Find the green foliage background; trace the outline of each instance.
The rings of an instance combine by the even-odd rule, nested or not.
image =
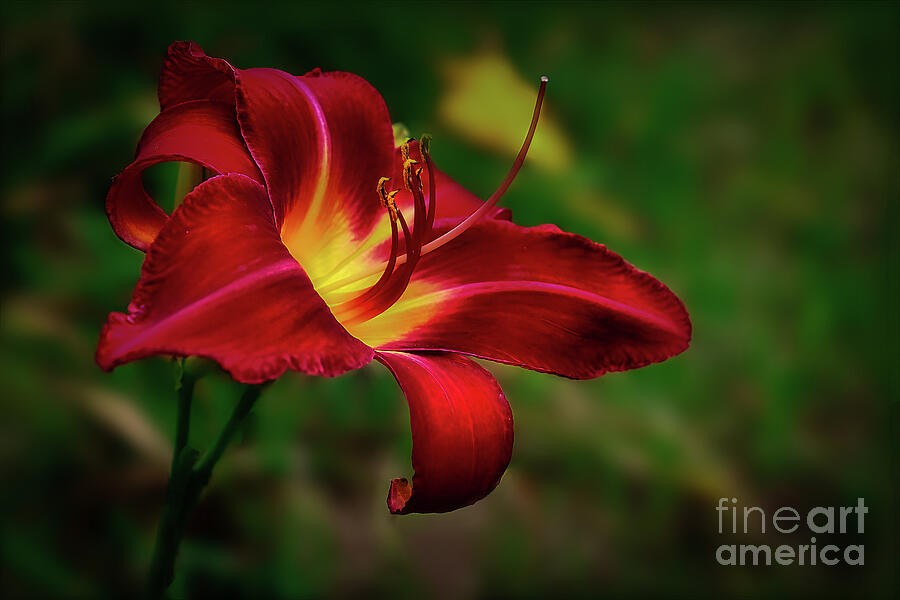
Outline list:
[[[2,342],[0,582],[10,597],[129,597],[143,578],[163,497],[175,410],[171,362],[154,358],[104,374],[92,362],[97,335],[108,312],[125,310],[143,255],[116,239],[105,218],[103,203],[111,178],[128,163],[143,127],[156,115],[156,79],[167,45],[187,38],[240,67],[270,66],[301,74],[316,66],[357,72],[381,90],[396,121],[435,135],[433,153],[443,169],[480,196],[491,193],[513,156],[480,148],[441,123],[436,110],[447,88],[440,65],[492,48],[526,81],[551,74],[548,105],[573,152],[570,166],[557,173],[526,167],[504,201],[523,225],[550,222],[604,243],[671,286],[691,311],[696,334],[690,351],[661,365],[581,383],[490,364],[513,405],[517,438],[512,464],[497,491],[476,506],[441,516],[391,517],[384,503],[389,478],[410,472],[408,414],[398,387],[379,364],[329,381],[288,374],[266,391],[238,445],[230,449],[189,529],[172,595],[179,597],[446,597],[622,595],[626,594],[884,596],[896,578],[897,374],[898,20],[898,4],[358,4],[266,5],[9,3],[2,8]],[[721,496],[766,508],[853,504],[862,496],[870,507],[866,534],[838,536],[837,544],[866,543],[865,567],[721,567],[713,554],[720,543],[714,506]],[[198,384],[194,444],[202,447],[217,430],[241,390],[216,374]],[[807,537],[769,535],[738,538],[749,543],[809,543]]]

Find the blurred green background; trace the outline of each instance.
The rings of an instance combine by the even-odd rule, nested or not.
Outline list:
[[[896,582],[897,368],[898,34],[898,4],[463,4],[257,5],[6,3],[2,9],[2,396],[0,424],[0,581],[7,597],[130,597],[143,579],[163,498],[174,423],[173,363],[148,359],[105,375],[92,362],[99,329],[109,311],[125,310],[144,256],[115,238],[102,208],[111,177],[128,164],[143,128],[156,115],[156,80],[166,48],[173,40],[190,39],[239,67],[270,66],[300,74],[316,67],[357,72],[381,90],[395,120],[434,134],[433,153],[440,167],[482,197],[502,180],[525,128],[539,75],[550,75],[546,115],[534,153],[504,201],[522,225],[550,222],[600,241],[668,284],[686,303],[696,328],[691,350],[663,364],[582,383],[490,364],[510,400],[517,424],[512,464],[496,492],[474,506],[447,515],[393,517],[384,506],[389,478],[410,473],[408,412],[395,382],[379,364],[329,381],[288,373],[265,392],[238,444],[230,448],[190,526],[172,592],[177,597],[430,597],[686,595],[881,596]],[[837,544],[865,543],[865,567],[723,567],[716,564],[718,497],[766,508],[853,504],[862,496],[870,508],[865,534],[838,536]],[[198,384],[193,443],[202,448],[222,423],[241,389],[220,375]],[[767,535],[746,543],[808,543],[808,536]]]

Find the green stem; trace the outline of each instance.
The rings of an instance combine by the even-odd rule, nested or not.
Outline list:
[[[197,377],[185,370],[185,358],[179,358],[177,364],[176,380],[175,387],[178,397],[178,407],[172,464],[171,468],[174,473],[180,453],[187,445],[190,429],[190,419],[193,394]]]
[[[166,498],[157,532],[153,555],[146,583],[145,594],[147,598],[155,600],[162,597],[164,592],[172,582],[174,575],[174,563],[183,534],[183,529],[186,518],[186,507],[190,501],[191,478],[198,453],[193,449],[185,448],[175,459],[166,492]]]
[[[257,385],[251,385],[246,388],[228,421],[219,434],[212,447],[200,461],[194,469],[194,478],[204,486],[208,482],[214,467],[224,452],[231,439],[251,410],[262,391],[263,386]]]
[[[199,452],[187,446],[189,432],[191,399],[196,378],[184,373],[178,377],[176,383],[179,401],[173,462],[166,492],[166,498],[161,517],[145,589],[145,597],[154,600],[160,599],[173,580],[175,562],[187,520],[197,503],[201,494],[210,480],[214,467],[223,454],[228,444],[254,405],[262,390],[262,386],[248,386],[228,421],[219,434],[212,447],[198,464]]]

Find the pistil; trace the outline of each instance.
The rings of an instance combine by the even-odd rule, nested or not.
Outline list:
[[[503,196],[510,186],[524,162],[538,123],[541,108],[547,84],[549,80],[546,76],[542,76],[541,82],[528,133],[512,166],[506,177],[496,191],[481,206],[462,222],[443,235],[425,245],[422,250],[423,255],[433,251],[448,243],[463,233],[482,218]]]
[[[430,137],[424,135],[419,145],[424,167],[409,156],[409,141],[401,146],[403,186],[413,195],[415,213],[412,231],[393,200],[399,189],[385,193],[385,185],[391,180],[386,177],[380,178],[377,189],[383,204],[389,211],[392,233],[391,250],[388,260],[372,270],[327,284],[318,290],[320,294],[328,293],[381,272],[381,276],[376,283],[364,292],[332,307],[343,323],[349,326],[368,320],[385,311],[400,298],[408,286],[414,270],[421,257],[447,244],[481,220],[497,203],[509,188],[523,164],[537,127],[548,78],[542,77],[528,132],[511,168],[498,188],[482,205],[456,226],[436,239],[424,244],[433,229],[436,204],[436,185],[430,153]],[[421,174],[427,169],[429,184],[429,197],[426,205]],[[403,232],[405,253],[399,255],[398,221]]]

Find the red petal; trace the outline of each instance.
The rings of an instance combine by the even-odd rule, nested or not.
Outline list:
[[[178,103],[192,100],[205,99],[222,101],[234,105],[234,70],[228,62],[222,59],[208,57],[199,45],[191,41],[181,41],[171,44],[160,76],[158,93],[161,109],[165,109]]]
[[[105,370],[136,359],[155,354],[196,355],[214,359],[238,381],[256,383],[276,378],[289,368],[311,374],[333,376],[368,363],[374,352],[350,335],[338,324],[321,298],[316,294],[306,274],[281,244],[264,188],[244,175],[230,175],[213,178],[197,187],[174,212],[149,249],[128,314],[112,313],[103,329],[97,353],[98,364]]]
[[[209,57],[194,42],[178,42],[170,47],[160,80],[160,101],[163,106],[198,98],[229,100],[234,97],[243,134],[265,177],[267,186],[275,207],[279,227],[285,222],[284,238],[290,241],[301,227],[303,243],[312,244],[310,233],[323,237],[334,228],[349,228],[354,240],[368,233],[383,210],[375,190],[379,178],[390,173],[393,154],[393,134],[389,114],[382,98],[368,82],[351,73],[314,71],[299,77],[274,69],[234,69],[226,61]]]
[[[408,291],[388,312],[350,330],[354,336],[379,349],[414,351],[437,350],[454,351],[574,378],[593,378],[606,372],[630,369],[663,360],[685,350],[690,340],[691,323],[682,303],[668,288],[648,274],[638,270],[604,247],[580,236],[561,232],[554,226],[526,228],[504,221],[486,220],[420,261]]]
[[[198,98],[229,100],[236,97],[238,116],[245,138],[266,179],[282,235],[292,254],[316,277],[326,277],[360,245],[377,246],[390,231],[389,223],[374,188],[380,176],[392,175],[396,185],[400,187],[400,150],[393,150],[393,136],[388,113],[380,94],[366,82],[353,74],[313,72],[300,78],[274,69],[235,70],[224,60],[207,57],[195,42],[180,42],[171,45],[160,80],[160,98],[162,107]],[[436,171],[437,218],[462,218],[474,211],[483,202],[443,173]],[[404,191],[397,198],[398,207],[411,213],[412,195]],[[510,210],[496,207],[490,216],[509,219]],[[417,143],[411,144],[412,157],[421,160]],[[381,254],[377,249],[376,257],[359,261],[379,262]]]
[[[284,222],[285,240],[298,228],[314,226],[318,232],[336,226],[347,226],[358,238],[368,232],[384,211],[376,191],[377,180],[390,172],[393,150],[393,134],[387,109],[379,93],[364,80],[352,74],[337,72],[312,74],[298,77],[273,69],[251,69],[240,72],[238,87],[238,115],[245,138],[265,177],[279,223]]]
[[[116,179],[107,196],[106,206],[111,224],[119,237],[136,248],[146,250],[168,219],[166,214],[145,191],[141,176],[144,169],[156,163],[167,161],[185,161],[199,164],[218,174],[241,173],[261,182],[262,178],[240,135],[233,107],[223,103],[207,101],[194,101],[180,104],[162,112],[148,126],[139,144],[136,159]]]
[[[378,352],[375,357],[390,369],[401,386],[409,405],[413,444],[412,463],[415,471],[412,486],[403,478],[392,480],[388,498],[390,512],[397,514],[451,511],[471,504],[484,497],[495,488],[509,463],[513,444],[513,423],[511,410],[498,384],[488,372],[471,360],[454,354],[413,354],[393,352]]]

